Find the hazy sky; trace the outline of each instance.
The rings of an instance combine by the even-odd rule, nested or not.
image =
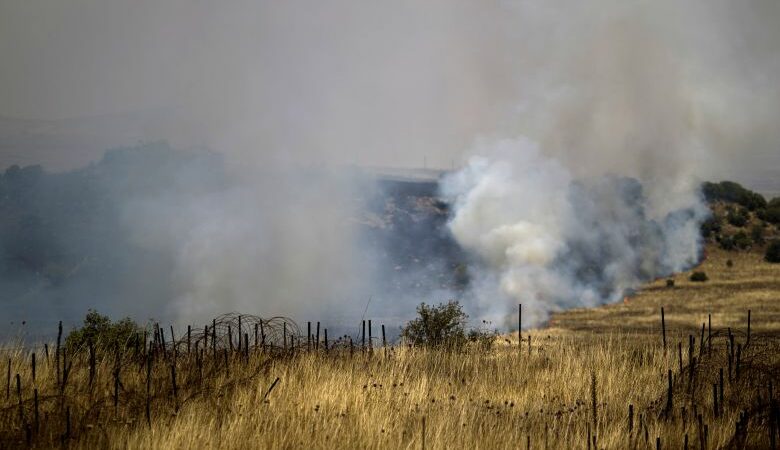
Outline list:
[[[410,1],[199,1],[5,0],[0,3],[0,116],[52,118],[95,116],[125,112],[163,111],[149,137],[165,137],[184,145],[205,145],[236,155],[241,164],[281,160],[421,166],[424,156],[430,165],[444,167],[460,163],[478,137],[530,137],[571,166],[636,174],[650,157],[670,171],[682,165],[697,167],[698,176],[766,170],[777,163],[780,109],[780,3],[773,0],[599,1]]]

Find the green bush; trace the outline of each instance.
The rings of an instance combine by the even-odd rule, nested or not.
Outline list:
[[[731,236],[725,235],[727,236],[721,236],[718,242],[721,248],[727,251],[732,251],[736,249],[736,245],[735,245],[733,237]]]
[[[463,312],[462,307],[456,300],[437,305],[428,305],[423,302],[417,308],[418,317],[407,323],[401,330],[401,336],[411,344],[435,348],[460,349],[464,347],[470,342],[476,343],[480,348],[490,348],[498,333],[479,329],[466,330],[466,323],[468,316]]]
[[[716,235],[720,232],[722,228],[720,218],[713,215],[702,223],[701,228],[701,233],[704,238],[708,238]]]
[[[81,327],[75,329],[68,334],[65,341],[66,346],[71,353],[85,347],[92,341],[95,348],[106,349],[112,349],[116,347],[123,348],[134,346],[143,331],[134,321],[129,318],[125,318],[118,321],[114,322],[107,316],[99,314],[97,311],[90,309],[87,314]]]
[[[749,215],[748,211],[744,208],[735,208],[737,209],[732,209],[728,212],[727,219],[730,224],[736,227],[744,227],[748,223],[749,219]]]
[[[731,236],[727,235],[720,236],[718,241],[721,248],[728,251],[741,250],[746,250],[750,248],[753,244],[753,240],[744,231],[740,231]]]
[[[733,237],[734,246],[740,250],[746,250],[750,248],[753,242],[749,236],[745,232],[741,231],[736,233]]]
[[[704,282],[708,281],[708,278],[705,272],[699,271],[695,272],[694,271],[690,277],[690,281],[695,282]]]
[[[760,219],[773,224],[780,224],[780,205],[771,205],[765,209],[759,210],[757,214]],[[774,203],[777,199],[773,199],[772,203]]]
[[[770,243],[766,250],[765,257],[765,261],[772,263],[780,263],[780,240],[775,240]]]

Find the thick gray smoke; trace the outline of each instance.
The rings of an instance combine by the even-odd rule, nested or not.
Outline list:
[[[483,265],[473,280],[474,310],[497,317],[516,299],[535,304],[536,323],[555,308],[612,300],[640,280],[683,267],[697,257],[696,223],[704,215],[696,187],[704,178],[725,177],[777,193],[780,102],[780,6],[773,0],[598,1],[453,0],[374,2],[243,1],[232,3],[187,0],[116,2],[93,1],[33,1],[0,3],[0,160],[1,164],[46,162],[47,168],[74,169],[99,159],[104,148],[166,138],[177,148],[206,147],[225,155],[221,184],[203,189],[204,172],[172,166],[167,187],[129,193],[106,179],[123,240],[116,261],[134,261],[122,266],[122,296],[90,290],[89,278],[67,295],[53,286],[52,303],[65,310],[69,298],[113,312],[196,320],[231,309],[309,318],[327,310],[360,314],[371,295],[375,298],[368,313],[411,311],[418,300],[438,301],[455,294],[440,275],[449,263],[416,255],[403,265],[381,251],[368,251],[355,227],[368,221],[355,209],[371,189],[348,166],[464,167],[446,183],[446,194],[457,203],[450,226],[454,237]],[[422,269],[402,285],[428,285],[429,298],[388,295],[382,274],[397,267]],[[384,204],[369,221],[383,241],[394,228],[394,204]],[[424,211],[444,212],[439,205],[410,204],[404,229],[422,229]],[[53,234],[76,246],[79,235],[54,229]],[[73,276],[103,263],[87,258]],[[155,264],[141,264],[129,248],[139,251]],[[135,167],[139,173],[155,167],[152,159]],[[109,255],[110,239],[95,252]],[[130,302],[134,295],[154,300]]]
[[[461,245],[479,256],[477,263],[471,267],[473,294],[479,313],[503,324],[507,312],[519,302],[525,306],[527,325],[538,325],[547,319],[550,312],[574,307],[591,306],[616,300],[643,281],[684,269],[698,260],[700,252],[699,226],[709,210],[700,202],[696,201],[684,208],[656,217],[650,215],[651,204],[638,180],[615,176],[575,179],[565,167],[541,154],[537,144],[526,139],[496,141],[491,147],[479,149],[487,156],[472,158],[465,169],[446,178],[443,184],[443,192],[454,204],[455,213],[449,225],[454,236]]]

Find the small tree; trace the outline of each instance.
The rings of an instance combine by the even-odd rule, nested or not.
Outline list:
[[[401,336],[414,344],[435,347],[445,346],[454,347],[462,346],[466,340],[465,324],[468,317],[462,310],[462,306],[455,300],[435,306],[422,303],[417,307],[418,318],[409,322],[402,328]]]
[[[496,340],[497,331],[488,329],[490,323],[483,321],[483,327],[471,329],[467,331],[465,326],[468,316],[463,312],[462,307],[456,300],[434,306],[421,303],[417,308],[418,318],[414,319],[406,324],[401,331],[401,336],[409,342],[415,345],[425,346],[435,348],[460,349],[471,343],[484,350],[490,348]]]
[[[129,318],[125,318],[118,321],[114,322],[107,316],[99,314],[97,311],[90,309],[85,318],[82,327],[77,328],[70,332],[66,338],[65,345],[72,351],[82,348],[92,342],[95,347],[107,349],[111,349],[117,346],[124,348],[134,344],[142,330],[136,323]]]
[[[775,240],[770,243],[766,249],[765,258],[766,261],[772,263],[780,263],[780,240]]]

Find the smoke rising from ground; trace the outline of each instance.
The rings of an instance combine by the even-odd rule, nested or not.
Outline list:
[[[8,165],[42,145],[72,149],[100,138],[129,112],[154,117],[115,132],[117,145],[166,138],[177,148],[204,146],[224,154],[224,184],[203,190],[202,173],[173,170],[186,181],[146,194],[116,196],[119,223],[135,248],[150,249],[167,265],[157,293],[170,295],[148,308],[186,321],[231,309],[313,315],[323,310],[361,311],[369,295],[382,295],[383,252],[366,252],[354,228],[355,204],[368,188],[342,165],[465,167],[444,189],[457,203],[451,233],[485,265],[473,281],[478,309],[498,317],[508,297],[538,303],[536,322],[554,308],[612,300],[637,281],[686,266],[697,253],[696,224],[703,214],[696,187],[702,179],[716,177],[743,179],[755,175],[756,184],[779,179],[780,112],[780,7],[772,0],[746,1],[522,1],[270,2],[138,1],[124,4],[98,1],[48,2],[4,2],[0,7],[0,116],[62,119],[66,122],[24,122],[6,136],[0,126],[2,161]],[[382,299],[374,308],[409,309],[416,300],[439,301],[456,294],[437,281],[422,278],[409,284],[430,283],[431,298]],[[84,282],[85,303],[138,315],[139,305],[92,295]],[[64,168],[82,167],[89,161],[70,149],[47,159]],[[127,280],[142,279],[141,265],[131,264],[123,273]],[[121,284],[128,297],[149,292],[128,282]],[[499,306],[489,302],[490,292],[503,292]],[[82,124],[74,134],[67,121]]]
[[[486,156],[473,158],[465,169],[448,177],[443,184],[443,194],[453,202],[455,212],[449,226],[456,240],[466,249],[478,255],[480,259],[470,269],[473,280],[471,293],[481,316],[503,324],[509,311],[518,303],[524,304],[526,325],[535,326],[544,322],[551,312],[575,307],[590,306],[617,300],[642,282],[687,268],[698,260],[700,253],[699,225],[708,213],[707,207],[698,201],[660,217],[650,216],[651,204],[638,180],[614,175],[576,180],[565,167],[541,154],[537,144],[526,139],[500,141],[479,149]]]

